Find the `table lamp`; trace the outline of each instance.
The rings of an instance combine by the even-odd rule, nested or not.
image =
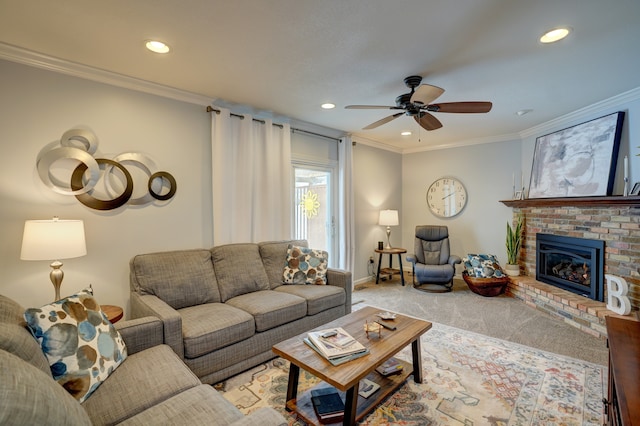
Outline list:
[[[52,260],[50,278],[55,290],[55,300],[60,300],[60,288],[64,275],[62,269],[63,263],[58,260],[79,257],[87,255],[83,220],[59,220],[56,216],[52,220],[29,220],[25,221],[20,259],[25,260]]]
[[[396,226],[399,224],[398,215],[398,210],[381,210],[379,216],[379,225],[386,226],[387,244],[386,249],[391,249],[390,240],[390,235],[391,231],[390,226]]]

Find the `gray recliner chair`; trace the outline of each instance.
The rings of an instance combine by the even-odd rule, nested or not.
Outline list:
[[[413,277],[413,282],[414,288],[425,291],[432,292],[450,292],[453,284],[453,277],[455,273],[455,264],[461,263],[461,257],[450,254],[450,248],[448,230],[448,226],[439,226],[423,225],[421,226],[416,226],[414,248],[414,254],[407,255],[406,260],[412,263]]]

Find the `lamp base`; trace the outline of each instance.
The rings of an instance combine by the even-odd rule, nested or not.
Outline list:
[[[386,229],[387,241],[387,246],[384,248],[388,250],[392,248],[392,246],[390,244],[390,236],[391,230],[389,226],[388,225]]]
[[[50,264],[52,269],[50,273],[50,278],[55,290],[55,297],[54,301],[60,300],[60,289],[61,285],[64,275],[64,273],[61,268],[63,266],[62,262],[56,260]]]

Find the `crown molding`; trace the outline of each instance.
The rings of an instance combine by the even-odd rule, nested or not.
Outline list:
[[[352,135],[352,140],[356,145],[360,144],[368,146],[375,148],[392,152],[400,154],[404,154],[402,148],[400,148],[385,144],[368,138],[357,135]]]
[[[640,99],[640,87],[638,87],[580,109],[541,124],[519,132],[519,138],[524,139],[533,136],[538,136],[547,134],[567,126],[568,123],[579,122],[585,121],[609,112],[613,109],[619,108],[619,106],[636,101]]]
[[[0,42],[0,58],[10,61],[42,69],[119,87],[155,95],[188,103],[206,106],[211,104],[212,98],[180,90],[174,88],[108,71],[68,61]]]

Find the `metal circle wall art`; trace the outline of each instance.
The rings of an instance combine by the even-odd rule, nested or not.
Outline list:
[[[44,184],[57,193],[74,196],[84,205],[95,210],[112,210],[125,205],[142,205],[171,199],[176,194],[177,186],[175,178],[168,172],[158,170],[154,161],[144,154],[133,152],[122,153],[110,159],[93,157],[98,147],[98,139],[91,130],[76,128],[65,131],[58,144],[48,144],[38,155],[36,165],[39,176]],[[134,197],[134,176],[127,167],[133,167],[142,171],[147,177],[147,182],[140,182],[137,186],[144,184],[146,191],[143,195]],[[53,165],[59,162],[65,165],[73,165],[69,179],[57,177]],[[99,197],[97,186],[101,182],[105,197]]]

